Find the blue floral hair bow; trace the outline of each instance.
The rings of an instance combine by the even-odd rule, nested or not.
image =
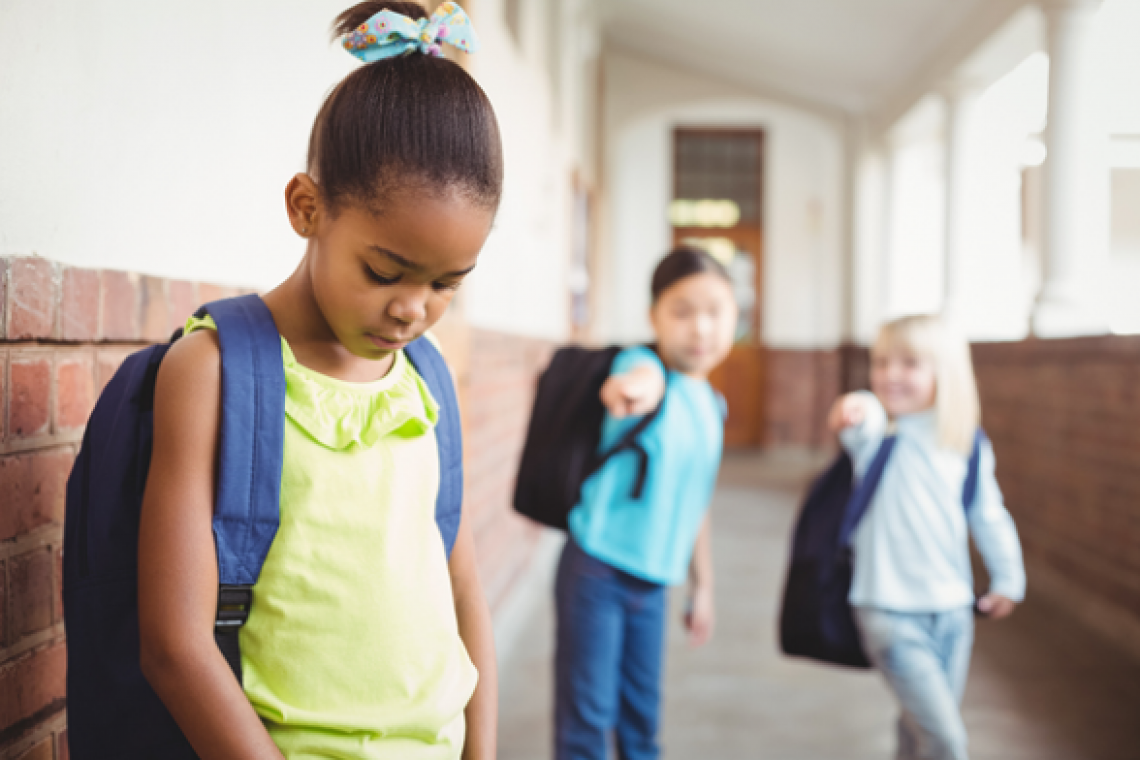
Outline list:
[[[399,56],[415,51],[438,57],[442,55],[441,43],[446,43],[469,53],[476,52],[479,46],[478,40],[468,16],[457,3],[449,1],[442,4],[429,19],[416,20],[393,11],[383,10],[345,36],[343,43],[344,48],[366,63]]]

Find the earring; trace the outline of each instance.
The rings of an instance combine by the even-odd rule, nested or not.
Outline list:
[[[301,231],[303,235],[304,234],[307,234],[308,230],[307,231],[307,227],[303,227]]]

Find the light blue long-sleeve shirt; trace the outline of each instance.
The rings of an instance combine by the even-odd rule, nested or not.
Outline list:
[[[990,591],[1020,602],[1024,597],[1026,581],[1019,538],[994,476],[995,458],[988,440],[982,444],[977,498],[967,513],[961,499],[969,458],[939,445],[937,425],[933,410],[901,417],[896,422],[897,442],[868,509],[853,535],[853,579],[849,600],[850,604],[903,612],[944,612],[975,603],[967,531],[971,533],[991,577]],[[868,402],[865,420],[840,432],[841,443],[853,459],[857,479],[863,476],[888,432],[889,423],[883,407],[872,393],[862,392]]]

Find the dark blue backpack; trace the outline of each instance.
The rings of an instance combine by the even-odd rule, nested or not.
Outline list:
[[[791,561],[784,590],[780,620],[780,642],[783,653],[858,668],[870,668],[848,602],[853,572],[850,542],[855,529],[868,508],[896,443],[895,436],[885,438],[861,481],[854,486],[854,468],[849,456],[843,451],[828,469],[814,482],[802,507],[794,529]],[[962,498],[964,508],[968,510],[975,500],[978,485],[981,443],[986,438],[979,428],[968,465]]]
[[[153,437],[153,400],[158,368],[170,343],[151,346],[128,357],[102,393],[90,417],[79,454],[68,482],[64,542],[64,600],[68,658],[67,688],[70,753],[77,760],[180,760],[197,756],[140,670],[137,597],[138,526]],[[215,637],[237,678],[241,679],[238,631],[249,614],[253,588],[277,529],[283,450],[285,386],[280,337],[269,309],[254,295],[214,302],[202,308],[217,323],[222,362],[219,478],[213,528],[217,546],[220,587]],[[459,411],[448,368],[438,350],[424,338],[407,345],[405,352],[441,406],[436,432],[440,459],[440,485],[435,516],[449,556],[454,543],[461,515],[463,473]]]

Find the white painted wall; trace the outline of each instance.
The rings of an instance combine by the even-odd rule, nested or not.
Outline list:
[[[141,0],[92,3],[79,0],[17,0],[0,4],[0,254],[36,254],[79,265],[132,270],[166,276],[262,287],[272,286],[294,268],[304,248],[287,224],[282,194],[289,177],[302,170],[310,126],[325,93],[356,64],[352,57],[328,41],[328,27],[346,0],[207,0],[174,6]]]
[[[464,286],[464,313],[474,326],[562,340],[568,334],[570,313],[569,274],[573,227],[572,177],[576,168],[587,178],[592,161],[587,133],[591,111],[584,106],[595,98],[595,84],[585,76],[597,54],[596,33],[584,13],[584,3],[571,0],[529,0],[522,4],[522,38],[516,42],[507,28],[501,0],[480,0],[475,19],[485,47],[471,59],[472,71],[493,102],[502,131],[506,164],[504,196],[498,218],[478,266]]]
[[[208,0],[177,6],[134,0],[95,4],[78,0],[17,0],[0,4],[0,254],[37,254],[68,263],[268,289],[289,275],[304,249],[286,221],[282,191],[292,174],[303,170],[310,126],[326,93],[359,63],[328,38],[329,25],[351,0]],[[478,326],[556,338],[566,335],[569,305],[566,282],[570,240],[570,180],[574,166],[591,175],[592,103],[596,89],[589,71],[599,45],[582,0],[526,0],[522,50],[505,29],[501,0],[468,3],[484,49],[470,59],[476,76],[494,102],[507,151],[505,195],[499,218],[476,271],[463,291],[467,317]]]
[[[760,128],[766,131],[764,230],[763,340],[773,347],[812,348],[838,345],[844,334],[843,261],[843,132],[839,119],[774,102],[735,86],[619,52],[607,51],[604,60],[604,173],[607,189],[604,288],[598,333],[607,340],[632,341],[648,337],[649,282],[653,268],[672,243],[667,211],[672,185],[672,130],[676,127],[726,126]]]

